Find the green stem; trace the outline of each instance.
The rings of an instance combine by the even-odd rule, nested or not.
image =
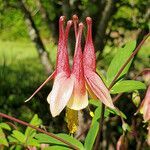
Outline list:
[[[137,54],[141,47],[144,43],[146,39],[150,36],[150,33],[148,33],[143,39],[140,43],[136,48],[134,51],[127,60],[122,66],[118,72],[115,76],[113,80],[108,88],[110,90],[113,86],[120,75],[127,65],[136,54]],[[99,132],[96,139],[94,150],[98,150],[100,143],[102,135],[102,131],[104,119],[105,106],[106,105],[102,104],[102,110],[100,119],[100,123],[99,123],[100,125]]]
[[[28,126],[34,129],[47,135],[61,142],[62,142],[67,145],[71,148],[76,149],[74,150],[79,150],[79,148],[65,140],[59,137],[58,137],[52,133],[50,133],[46,131],[32,125],[28,123],[13,117],[0,112],[0,116],[4,118],[6,118],[13,121],[17,122],[25,126]]]
[[[100,146],[100,144],[99,146],[102,134],[102,131],[104,119],[105,106],[102,102],[101,108],[102,110],[101,111],[101,115],[99,125],[99,130],[96,140],[94,148],[94,150],[98,150]]]

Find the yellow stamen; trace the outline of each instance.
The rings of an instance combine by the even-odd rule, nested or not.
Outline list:
[[[93,119],[94,115],[94,114],[91,110],[90,112],[90,115]]]
[[[69,130],[70,133],[72,134],[76,132],[78,127],[78,111],[74,110],[71,109],[67,107],[66,110],[66,118],[67,126]]]
[[[88,108],[90,116],[93,118],[94,116],[93,110],[92,112],[89,106],[86,108]]]

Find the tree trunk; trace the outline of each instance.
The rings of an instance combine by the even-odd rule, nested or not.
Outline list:
[[[48,56],[48,53],[47,53],[43,43],[40,37],[40,35],[38,29],[37,29],[33,19],[30,12],[28,10],[23,1],[24,0],[21,0],[19,1],[20,7],[25,16],[25,21],[28,27],[29,33],[31,39],[34,43],[37,49],[37,51],[41,60],[41,62],[43,65],[47,74],[50,74],[48,73],[52,72],[52,66]]]
[[[107,0],[106,5],[105,3],[105,7],[102,13],[102,16],[99,16],[102,18],[98,18],[96,19],[100,20],[98,24],[96,38],[95,36],[95,41],[96,49],[102,51],[104,47],[105,43],[105,35],[108,24],[111,16],[112,16],[112,12],[114,7],[114,0]]]
[[[58,30],[56,26],[56,24],[51,21],[48,13],[46,9],[42,3],[41,0],[36,0],[36,4],[40,11],[43,21],[46,22],[48,28],[52,34],[52,38],[54,43],[57,43],[58,39]]]
[[[150,8],[148,7],[149,5],[147,5],[147,8],[144,15],[143,16],[143,17],[145,21],[145,23],[143,24],[145,24],[144,28],[141,29],[140,27],[139,32],[137,36],[137,44],[138,46],[140,42],[141,42],[145,35],[147,35],[150,31],[149,32],[148,22],[150,18]],[[150,4],[150,2],[148,3]]]
[[[71,19],[72,15],[71,12],[72,14],[71,8],[69,2],[69,0],[64,0],[63,2],[62,9],[63,15],[67,16],[66,17],[66,21],[67,20]]]

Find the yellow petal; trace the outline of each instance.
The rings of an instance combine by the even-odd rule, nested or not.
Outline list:
[[[80,85],[82,84],[76,79],[74,85],[74,87],[72,95],[67,105],[70,109],[76,110],[80,110],[85,108],[88,104],[88,96],[87,91],[85,87],[85,83],[83,82],[84,85]]]
[[[81,95],[77,92],[78,93],[74,92],[73,93],[73,94],[70,99],[67,105],[70,109],[76,110],[80,110],[85,108],[86,106],[87,108],[88,102],[88,97],[87,90],[84,95]]]

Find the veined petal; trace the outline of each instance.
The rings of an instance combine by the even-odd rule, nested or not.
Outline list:
[[[74,85],[74,87],[72,95],[67,105],[70,109],[76,110],[80,110],[85,108],[88,104],[88,96],[85,86],[85,82],[82,81],[82,83],[80,82],[76,79]]]
[[[86,81],[88,85],[96,96],[107,106],[113,109],[115,108],[112,102],[112,100],[110,94],[108,90],[101,79],[95,72],[91,71],[86,71],[85,74]]]
[[[92,35],[92,19],[89,17],[86,18],[87,26],[87,33],[85,45],[83,55],[83,65],[85,70],[90,69],[94,71],[96,71],[96,56],[93,42]]]
[[[57,73],[56,79],[55,77],[53,88],[49,95],[48,94],[47,100],[50,105],[50,110],[53,117],[57,116],[64,108],[67,104],[72,94],[73,90],[74,82],[74,78],[72,76],[68,78],[66,74],[63,72],[58,74]]]
[[[79,26],[78,31],[74,31],[76,32],[76,42],[74,56],[72,72],[72,76],[74,76],[75,80],[73,92],[70,100],[67,105],[70,108],[75,110],[79,110],[85,108],[88,104],[88,97],[85,85],[85,81],[83,69],[82,53],[81,44],[81,39],[83,27],[83,23],[80,23]],[[77,30],[76,28],[78,27],[75,27],[75,30]],[[76,25],[76,23],[73,24]]]
[[[64,16],[61,16],[59,20],[59,36],[58,49],[57,54],[56,67],[56,71],[57,73],[66,72],[66,73],[68,76],[69,78],[70,73],[69,58],[67,49],[68,35],[70,30],[71,24],[72,26],[72,22],[71,20],[67,22],[67,25],[65,30],[64,27],[64,22],[65,20]]]
[[[86,84],[86,88],[91,98],[95,99],[99,99],[97,97],[91,89],[87,83]]]
[[[145,98],[144,98],[142,106],[143,116],[145,122],[150,120],[150,85],[147,90]]]
[[[149,121],[150,119],[150,84],[149,86],[146,93],[145,97],[140,106],[135,114],[136,115],[139,111],[142,115],[143,113],[143,118],[145,122]]]
[[[143,117],[145,122],[149,121],[150,119],[150,101],[148,102],[143,105]]]

